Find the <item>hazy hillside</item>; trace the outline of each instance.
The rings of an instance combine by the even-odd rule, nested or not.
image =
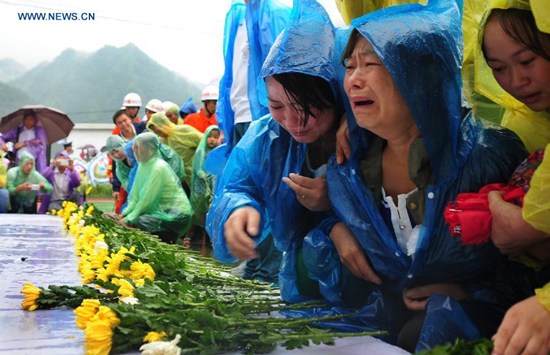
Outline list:
[[[191,96],[197,99],[200,97],[200,88],[162,66],[153,60],[132,43],[120,48],[107,46],[91,54],[81,53],[71,49],[65,50],[51,62],[42,64],[32,69],[20,77],[9,83],[36,99],[38,103],[57,108],[67,113],[75,123],[111,123],[112,113],[121,107],[123,96],[129,92],[137,92],[142,97],[144,107],[149,99],[157,98],[163,101],[169,100],[181,104]],[[143,106],[139,116],[145,115]]]
[[[0,82],[0,118],[7,114],[13,111],[26,104],[35,104],[36,101],[20,90],[9,85],[4,83]]]
[[[22,75],[27,69],[23,65],[16,61],[10,58],[4,58],[0,60],[0,82],[7,82],[16,78]]]

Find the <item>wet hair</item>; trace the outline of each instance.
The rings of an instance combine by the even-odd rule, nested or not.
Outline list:
[[[303,121],[303,125],[306,126],[310,116],[315,118],[315,116],[311,111],[312,106],[319,110],[323,110],[336,107],[336,101],[330,85],[327,81],[320,77],[294,72],[273,75],[273,78],[282,85],[290,101],[294,103],[303,110],[304,114]]]
[[[358,42],[362,37],[360,33],[357,29],[353,29],[347,44],[342,54],[341,59],[341,63],[345,68],[347,65],[347,61],[351,56]]]
[[[544,33],[538,29],[532,12],[528,10],[514,9],[494,9],[488,17],[486,23],[493,21],[498,21],[505,33],[528,49],[546,60],[550,61],[550,34]],[[485,50],[484,43],[482,43],[482,49],[485,56]]]
[[[121,109],[117,110],[113,116],[113,122],[116,126],[116,121],[122,114],[126,114],[126,113],[125,109]]]

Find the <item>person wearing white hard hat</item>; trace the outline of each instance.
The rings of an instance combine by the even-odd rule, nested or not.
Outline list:
[[[190,125],[194,127],[201,132],[204,133],[209,126],[213,125],[217,125],[216,114],[215,115],[218,96],[218,87],[210,85],[203,89],[201,96],[201,100],[204,106],[199,112],[189,115],[184,119],[184,123]]]
[[[145,108],[146,118],[147,116],[146,120],[149,120],[151,116],[155,113],[160,112],[163,110],[162,103],[160,100],[156,99],[153,99],[149,100]]]
[[[141,97],[136,93],[131,92],[125,95],[122,102],[122,106],[120,109],[125,111],[126,115],[130,118],[131,122],[136,123],[141,123],[142,121],[138,116],[139,110],[142,104]],[[118,126],[113,128],[112,133],[114,135],[120,135],[121,133]]]
[[[122,106],[125,108],[127,115],[131,118],[133,122],[140,123],[141,119],[137,116],[142,105],[141,97],[136,93],[131,92],[133,93],[129,93],[124,97]]]

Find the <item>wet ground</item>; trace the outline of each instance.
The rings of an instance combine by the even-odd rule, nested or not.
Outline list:
[[[23,296],[20,292],[24,283],[29,282],[37,286],[47,287],[52,284],[63,285],[80,285],[81,281],[77,269],[77,259],[74,255],[74,249],[71,239],[63,235],[61,220],[57,217],[41,215],[16,215],[0,214],[0,353],[10,354],[84,354],[83,332],[76,327],[75,317],[70,309],[48,310],[39,310],[32,312],[23,311],[21,307]]]

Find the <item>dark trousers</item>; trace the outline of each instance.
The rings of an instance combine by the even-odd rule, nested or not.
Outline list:
[[[272,234],[270,235],[257,246],[257,251],[258,257],[247,261],[243,277],[245,279],[252,279],[269,283],[278,283],[278,276],[282,259],[282,253],[274,246]]]
[[[20,213],[20,209],[24,214],[36,214],[37,212],[37,201],[36,196],[34,200],[31,204],[24,204],[17,200],[14,196],[10,196],[10,199],[11,209],[10,213]]]

